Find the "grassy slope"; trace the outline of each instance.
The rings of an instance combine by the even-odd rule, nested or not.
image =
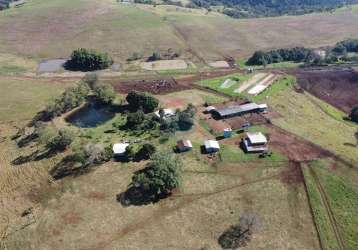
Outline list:
[[[340,229],[342,235],[347,249],[357,249],[358,245],[358,232],[356,226],[358,222],[358,217],[356,212],[358,208],[358,186],[354,183],[357,178],[357,174],[351,170],[345,168],[344,166],[336,165],[334,170],[329,168],[332,164],[332,162],[324,160],[313,162],[309,164],[313,167],[327,195],[334,216]],[[313,180],[308,168],[304,168],[304,174],[308,189],[309,198],[312,205],[316,220],[319,230],[324,249],[337,249],[337,247],[331,227],[324,207],[316,185]]]
[[[52,82],[49,80],[20,79],[9,77],[2,77],[0,80],[0,87],[1,91],[0,100],[0,123],[6,123],[11,121],[15,121],[17,122],[31,119],[37,112],[41,110],[52,97],[55,97],[61,93],[71,83]]]
[[[358,15],[350,10],[343,10],[333,14],[325,13],[294,17],[267,18],[244,20],[237,20],[214,13],[207,14],[203,11],[182,9],[171,6],[148,6],[120,5],[111,0],[102,1],[96,0],[85,1],[81,0],[55,0],[51,1],[39,0],[34,0],[21,7],[0,12],[0,52],[12,52],[40,58],[67,57],[72,50],[78,47],[89,47],[109,51],[115,58],[124,59],[134,51],[143,51],[148,53],[157,49],[165,50],[169,48],[193,49],[194,53],[207,60],[219,59],[224,55],[247,56],[257,49],[265,49],[277,47],[286,47],[302,45],[307,46],[319,46],[332,44],[344,38],[358,36]]]
[[[340,121],[324,112],[319,106],[310,101],[312,97],[308,93],[302,94],[297,93],[292,89],[282,92],[278,92],[266,99],[269,105],[283,116],[282,118],[274,119],[273,123],[287,130],[305,138],[335,153],[344,158],[349,159],[354,161],[358,161],[358,155],[357,148],[346,144],[355,144],[356,141],[354,135],[357,130],[357,126],[345,123],[343,120]]]

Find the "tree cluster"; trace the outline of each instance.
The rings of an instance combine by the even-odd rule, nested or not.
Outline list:
[[[112,147],[110,146],[105,147],[104,145],[100,144],[95,144],[89,143],[78,149],[76,149],[72,157],[73,161],[81,164],[82,167],[85,167],[105,163],[103,162],[108,162],[112,157],[113,153],[112,151]]]
[[[66,129],[60,129],[55,137],[50,138],[46,146],[50,151],[64,151],[69,146],[70,146],[73,141],[73,134],[70,130]]]
[[[160,120],[159,118],[160,124],[161,131],[162,130],[170,133],[174,133],[178,130],[190,130],[194,124],[194,118],[196,111],[195,107],[191,104],[189,104],[185,110],[181,111],[177,109],[175,115],[171,117],[164,117],[164,113],[163,109],[159,110]]]
[[[89,71],[100,70],[108,68],[109,66],[113,64],[113,60],[109,57],[107,53],[100,53],[93,50],[89,50],[84,48],[80,48],[72,52],[70,60],[66,61],[65,68],[70,70]]]
[[[139,147],[140,148],[136,150],[133,144],[128,146],[126,149],[126,156],[128,160],[132,160],[137,161],[146,160],[150,158],[156,151],[156,147],[153,145],[149,143],[145,143]]]
[[[54,100],[48,105],[46,107],[43,111],[38,118],[38,120],[42,120],[46,121],[50,120],[79,106],[84,103],[87,99],[90,89],[86,83],[81,83],[77,86],[66,89],[62,95]]]
[[[152,112],[158,107],[159,101],[154,97],[148,93],[139,92],[135,91],[130,91],[132,92],[129,92],[126,98],[126,100],[128,103],[129,107],[132,111],[136,111],[141,110],[145,113],[150,113]]]

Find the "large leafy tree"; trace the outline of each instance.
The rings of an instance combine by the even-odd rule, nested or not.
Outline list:
[[[107,68],[111,65],[113,64],[113,60],[105,53],[100,53],[93,50],[88,50],[84,48],[80,48],[72,52],[70,60],[66,62],[66,63],[65,67],[70,70],[90,71],[106,69]]]
[[[158,107],[159,101],[154,97],[148,93],[139,92],[135,91],[130,91],[132,92],[129,92],[126,98],[130,108],[133,110],[137,110],[142,109],[145,113],[149,113],[152,112]]]
[[[173,189],[178,187],[180,182],[182,163],[178,158],[167,152],[158,152],[151,156],[151,160],[147,167],[141,172],[133,176],[132,181],[133,186],[138,189],[150,199],[155,199],[159,196],[169,194]]]

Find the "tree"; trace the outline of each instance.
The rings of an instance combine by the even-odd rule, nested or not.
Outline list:
[[[99,53],[93,50],[88,50],[84,48],[80,48],[80,49],[75,50],[72,52],[70,60],[66,62],[65,67],[66,68],[70,70],[90,71],[106,69],[107,68],[111,65],[113,64],[113,60],[105,53]]]
[[[103,105],[108,105],[112,104],[116,96],[116,94],[112,85],[106,84],[103,84],[96,86],[93,91],[95,99],[96,102]]]
[[[157,52],[153,52],[153,53],[148,59],[148,61],[155,61],[163,59],[162,58],[161,54]]]
[[[145,115],[142,110],[138,110],[138,111],[133,113],[129,113],[127,116],[127,121],[126,126],[129,127],[136,127],[142,123],[145,119]]]
[[[178,119],[178,125],[181,130],[187,130],[191,129],[191,128],[194,124],[194,120],[192,118],[191,114],[187,112],[179,112]]]
[[[106,147],[104,145],[100,144],[95,144],[89,143],[80,148],[80,149],[76,150],[73,156],[74,161],[77,162],[81,163],[82,167],[85,167],[90,166],[94,164],[101,164],[101,163],[109,161],[113,155],[112,150],[110,146]]]
[[[147,93],[132,91],[130,92],[129,92],[126,98],[130,108],[131,109],[135,111],[141,109],[145,112],[143,113],[148,113],[152,112],[158,107],[159,101],[151,95]]]
[[[138,173],[133,176],[132,181],[132,186],[139,190],[146,195],[148,199],[156,199],[160,196],[169,194],[173,189],[178,187],[180,182],[181,174],[182,163],[178,158],[167,152],[158,152],[151,156],[151,161],[143,171]]]
[[[156,149],[154,145],[147,143],[145,144],[142,145],[142,146],[136,154],[136,159],[139,160],[144,160],[148,159],[155,153]]]
[[[62,151],[66,149],[73,141],[73,135],[71,131],[67,129],[61,129],[58,131],[58,135],[51,139],[47,146],[51,151]]]
[[[358,106],[354,107],[353,107],[351,112],[350,117],[353,122],[358,123]]]

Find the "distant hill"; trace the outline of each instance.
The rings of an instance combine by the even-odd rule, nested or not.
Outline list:
[[[214,6],[224,6],[223,13],[227,15],[231,16],[235,18],[241,18],[265,16],[276,16],[288,14],[291,15],[299,15],[313,12],[330,11],[348,4],[353,4],[358,3],[358,0],[191,0],[191,4],[195,6],[207,8]]]

